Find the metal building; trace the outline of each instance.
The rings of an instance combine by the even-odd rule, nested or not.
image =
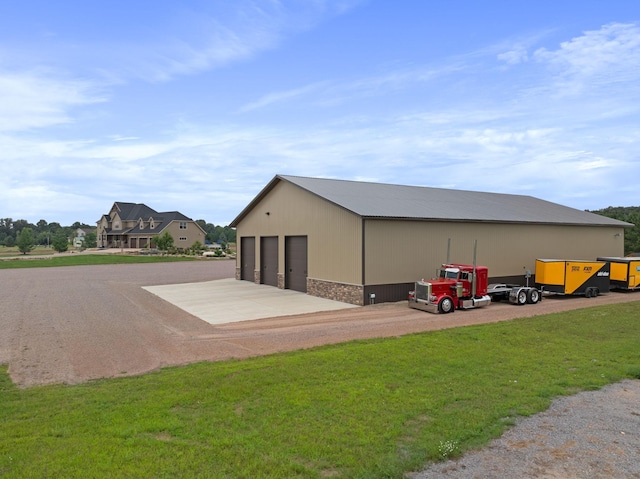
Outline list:
[[[477,239],[477,263],[488,266],[491,282],[523,282],[527,272],[534,274],[536,258],[595,259],[599,256],[623,256],[624,229],[631,224],[528,196],[277,175],[230,224],[237,229],[238,248],[236,278],[305,292],[312,295],[360,305],[372,303],[404,300],[416,280],[433,277],[438,266],[446,261],[449,250],[451,262],[473,262],[473,244]]]

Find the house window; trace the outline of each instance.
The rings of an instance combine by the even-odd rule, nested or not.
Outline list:
[[[187,237],[180,237],[179,240],[182,241],[186,241],[187,239]]]
[[[187,223],[185,222],[180,222],[179,225],[179,229],[187,229]]]

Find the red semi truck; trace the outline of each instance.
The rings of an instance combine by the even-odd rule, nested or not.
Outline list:
[[[436,278],[428,281],[422,280],[415,283],[415,289],[409,293],[408,303],[410,307],[430,312],[443,314],[450,313],[458,309],[469,309],[486,306],[493,300],[508,299],[511,303],[521,305],[528,303],[533,304],[541,300],[541,293],[537,288],[510,284],[488,284],[488,267],[463,264],[443,264]]]

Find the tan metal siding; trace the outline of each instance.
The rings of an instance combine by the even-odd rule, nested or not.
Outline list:
[[[618,227],[597,227],[472,223],[460,223],[378,220],[366,220],[365,225],[365,285],[400,283],[433,276],[437,267],[447,259],[447,239],[451,238],[451,262],[473,263],[473,240],[477,240],[477,263],[488,266],[491,277],[522,275],[528,270],[535,273],[535,258],[552,258],[593,260],[607,250],[611,256],[621,256],[623,252],[623,229]]]
[[[287,182],[280,182],[244,217],[237,227],[237,237],[246,236],[279,236],[279,272],[284,274],[285,244],[285,236],[308,236],[308,277],[354,284],[361,284],[362,270],[361,246],[362,240],[361,221],[358,216]],[[260,264],[260,249],[256,245],[256,264]]]

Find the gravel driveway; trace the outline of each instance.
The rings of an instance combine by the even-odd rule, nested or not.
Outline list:
[[[249,357],[356,339],[397,336],[415,332],[500,321],[590,306],[640,300],[640,293],[614,293],[594,298],[549,298],[535,305],[520,307],[497,302],[486,308],[447,315],[433,315],[408,308],[405,302],[367,306],[359,308],[216,325],[209,324],[144,290],[142,286],[208,281],[234,277],[235,261],[206,261],[200,262],[89,266],[0,270],[0,364],[8,364],[11,379],[21,387],[55,383],[73,384],[94,379],[140,374],[163,367],[199,361]],[[640,381],[626,381],[595,392],[586,392],[560,399],[545,413],[523,420],[492,445],[477,453],[465,455],[460,461],[442,463],[411,477],[420,478],[639,478],[640,436]]]
[[[162,367],[199,361],[241,358],[304,348],[356,339],[391,336],[464,325],[485,323],[576,308],[583,306],[635,300],[640,297],[633,294],[611,294],[594,298],[561,298],[547,299],[538,304],[519,307],[504,303],[495,303],[486,308],[445,315],[435,315],[408,308],[405,302],[374,305],[340,311],[321,312],[232,323],[211,325],[146,291],[143,286],[200,282],[235,277],[235,261],[212,261],[17,269],[0,270],[0,303],[2,307],[0,318],[0,364],[8,364],[11,379],[21,387],[53,383],[78,383],[93,379],[140,374]]]

